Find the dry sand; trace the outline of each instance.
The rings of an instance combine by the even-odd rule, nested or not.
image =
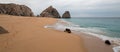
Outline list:
[[[56,22],[57,20],[53,18],[43,18],[27,17],[14,16],[4,15],[0,15],[0,27],[1,25],[4,29],[8,30],[9,33],[4,34],[0,34],[0,52],[86,52],[85,48],[84,47],[82,39],[78,36],[73,35],[68,33],[63,32],[51,29],[44,28],[45,25],[52,24]]]

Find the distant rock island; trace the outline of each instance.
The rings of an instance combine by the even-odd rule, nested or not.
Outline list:
[[[62,18],[71,18],[70,12],[69,11],[65,11],[65,12],[62,16]]]
[[[19,16],[34,16],[34,15],[31,9],[28,7],[24,5],[20,5],[11,3],[12,4],[0,4],[0,14],[5,14]]]
[[[57,18],[61,18],[60,15],[56,9],[51,6],[50,6],[44,10],[40,15],[40,17],[52,17]]]

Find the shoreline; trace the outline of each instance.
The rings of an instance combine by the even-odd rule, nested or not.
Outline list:
[[[112,47],[113,46],[109,46],[105,44],[104,43],[102,40],[96,37],[82,33],[77,34],[73,33],[70,34],[65,32],[53,29],[48,28],[44,28],[44,26],[49,25],[55,24],[58,20],[59,19],[51,18],[38,18],[32,17],[34,18],[30,17],[16,16],[4,15],[0,15],[1,16],[0,19],[0,25],[6,29],[7,29],[9,33],[8,34],[4,34],[0,35],[0,52],[29,52],[27,51],[32,52],[41,52],[39,51],[46,52],[52,52],[50,51],[55,52],[113,52]]]
[[[71,29],[73,31],[73,35],[80,36],[82,38],[85,48],[87,50],[87,52],[114,52],[112,48],[113,48],[112,45],[106,45],[103,40],[97,37],[90,35],[81,32],[79,33],[79,32],[74,32],[74,30]],[[55,26],[54,25],[48,25],[48,28],[56,29],[55,30],[62,31],[62,32],[65,31],[63,30],[66,27],[62,28],[63,26],[59,27],[60,24],[62,25],[68,24],[69,25],[69,23],[71,24],[71,23],[63,20],[59,20],[57,23],[57,24],[55,24]],[[47,28],[47,26],[45,28]],[[59,23],[61,23],[59,24]],[[77,25],[76,25],[77,26]],[[57,27],[58,26],[58,27]],[[97,43],[96,43],[97,42]]]
[[[0,26],[1,26],[6,29],[9,33],[4,34],[0,34],[0,52],[86,52],[86,49],[84,48],[83,41],[80,37],[72,34],[67,33],[52,29],[46,28],[44,28],[44,26],[49,24],[53,24],[58,20],[54,18],[40,18],[30,17],[16,16],[4,15],[0,15]]]
[[[74,30],[69,27],[73,31],[73,35],[75,34],[75,35],[80,36],[83,40],[85,48],[87,49],[87,52],[115,52],[113,51],[113,45],[107,45],[105,43],[103,40],[97,37],[96,36],[90,35],[89,34],[86,34],[81,32],[79,33],[79,32],[74,32]],[[63,20],[60,20],[57,22],[58,23],[57,26],[61,24],[65,25],[64,24],[68,24],[69,25],[69,23],[71,24],[71,23]],[[60,31],[63,31],[64,28],[61,27],[57,27],[53,25],[53,27],[58,28],[56,30],[60,30]],[[60,28],[62,28],[61,30]],[[59,23],[61,23],[59,24]],[[76,25],[77,26],[77,25]],[[49,28],[49,27],[48,28]]]

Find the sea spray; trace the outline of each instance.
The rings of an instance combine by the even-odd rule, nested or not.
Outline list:
[[[105,29],[105,28],[91,27],[85,27],[87,28],[82,27],[79,25],[74,24],[71,22],[66,21],[62,19],[60,19],[53,25],[47,25],[43,27],[47,28],[51,28],[57,30],[63,31],[67,28],[69,28],[73,33],[80,32],[90,35],[97,37],[103,40],[103,41],[107,40],[111,40],[109,41],[112,42],[113,45],[114,43],[113,48],[114,52],[120,52],[120,38],[115,38],[106,36],[103,34],[106,34]]]

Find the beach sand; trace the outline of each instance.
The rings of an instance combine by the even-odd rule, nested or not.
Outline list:
[[[112,48],[112,45],[106,45],[103,40],[102,40],[97,37],[87,34],[85,34],[81,32],[82,33],[77,33],[76,35],[80,36],[82,39],[84,43],[85,48],[87,51],[88,52],[114,52]]]
[[[16,16],[4,15],[0,15],[0,26],[7,30],[10,33],[0,34],[0,52],[86,52],[85,45],[84,47],[83,41],[80,36],[78,36],[71,34],[55,30],[54,29],[44,28],[44,26],[50,24],[54,24],[57,20],[58,19],[50,18],[46,18],[28,17]]]

